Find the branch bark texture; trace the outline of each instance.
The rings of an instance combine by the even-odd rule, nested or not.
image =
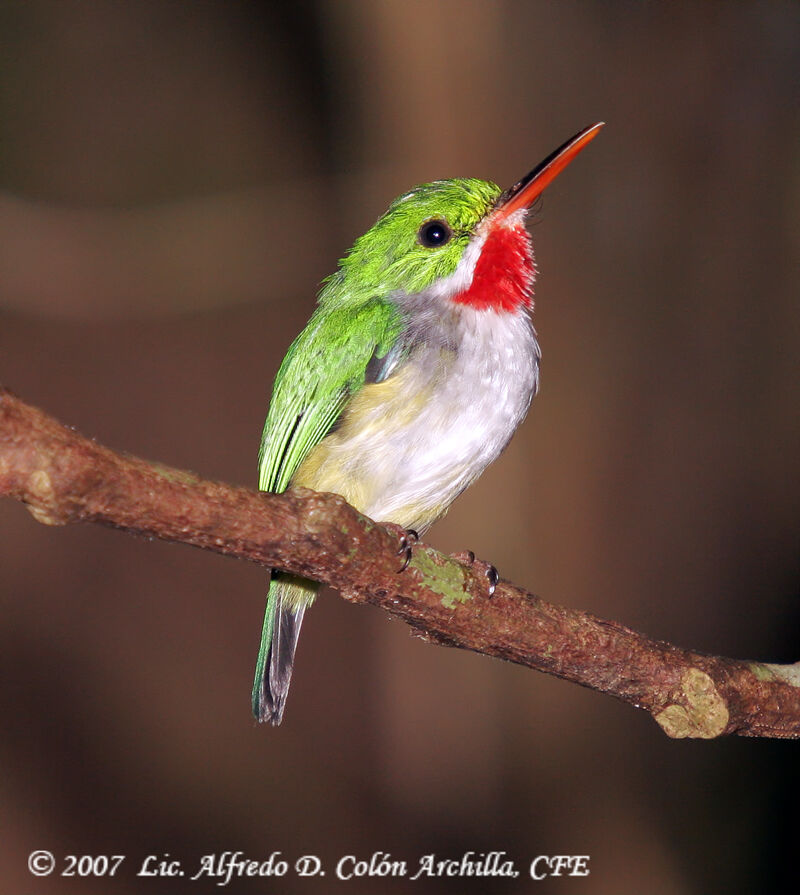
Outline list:
[[[616,697],[649,712],[669,736],[711,738],[724,734],[800,738],[800,665],[776,665],[704,655],[649,638],[618,623],[543,601],[524,589],[502,580],[490,597],[482,563],[469,563],[463,554],[452,558],[419,543],[406,570],[398,573],[398,528],[368,520],[338,496],[296,489],[277,496],[204,480],[192,474],[112,451],[84,437],[0,387],[0,495],[23,501],[39,522],[52,525],[93,521],[134,533],[187,544],[282,569],[334,586],[348,601],[375,604],[406,622],[423,638],[439,644],[469,649],[536,669]]]

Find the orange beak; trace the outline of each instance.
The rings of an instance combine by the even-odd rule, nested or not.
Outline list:
[[[569,163],[595,138],[605,122],[598,122],[582,130],[553,152],[521,180],[501,195],[492,216],[496,220],[502,220],[518,210],[529,207],[542,192]]]

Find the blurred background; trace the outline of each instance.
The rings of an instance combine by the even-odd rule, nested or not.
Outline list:
[[[541,393],[508,450],[426,538],[444,551],[472,548],[510,579],[546,597],[701,651],[780,662],[800,660],[798,580],[800,306],[797,297],[800,173],[798,138],[799,5],[792,3],[497,2],[164,0],[0,1],[0,382],[107,445],[233,483],[255,485],[257,445],[274,375],[286,348],[312,311],[317,283],[395,196],[419,181],[473,175],[508,186],[575,131],[599,118],[609,123],[599,138],[548,191],[531,222],[539,266],[536,319],[544,354]],[[669,741],[646,715],[596,693],[484,657],[427,645],[377,610],[349,605],[327,590],[306,620],[287,715],[279,730],[254,725],[248,700],[266,590],[264,570],[183,547],[139,540],[97,527],[46,528],[8,500],[0,503],[0,891],[36,893],[195,892],[211,884],[136,879],[142,858],[169,853],[192,871],[202,855],[237,848],[252,856],[318,854],[329,868],[328,879],[239,882],[233,891],[327,892],[339,857],[386,852],[415,866],[421,855],[505,850],[522,872],[518,880],[417,880],[415,892],[741,893],[797,891],[798,745],[759,740]],[[35,879],[27,871],[28,852],[44,847],[57,855],[128,854],[115,880]],[[532,883],[527,866],[539,854],[591,855],[589,878]],[[372,879],[349,884],[369,893],[405,891],[410,882]]]

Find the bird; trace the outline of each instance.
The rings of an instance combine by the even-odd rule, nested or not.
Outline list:
[[[338,494],[369,518],[398,525],[410,535],[401,542],[408,563],[409,544],[447,511],[451,503],[499,456],[526,415],[539,383],[540,350],[531,317],[536,269],[531,238],[525,225],[530,206],[551,182],[601,130],[601,121],[579,131],[508,190],[481,179],[460,178],[423,183],[398,197],[340,261],[337,270],[323,282],[313,315],[289,348],[276,376],[259,450],[259,490],[278,493],[294,486]],[[281,724],[303,615],[316,597],[318,583],[278,570],[272,570],[252,693],[252,711],[258,721]],[[497,580],[489,566],[491,591]]]

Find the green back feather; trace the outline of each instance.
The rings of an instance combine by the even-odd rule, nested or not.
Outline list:
[[[265,424],[259,457],[259,486],[261,490],[280,492],[285,490],[297,468],[308,453],[330,430],[350,396],[364,384],[366,368],[373,355],[383,356],[391,349],[403,326],[397,310],[388,303],[373,300],[360,308],[342,307],[330,311],[321,307],[317,310],[306,328],[291,346],[277,374],[272,401]]]

